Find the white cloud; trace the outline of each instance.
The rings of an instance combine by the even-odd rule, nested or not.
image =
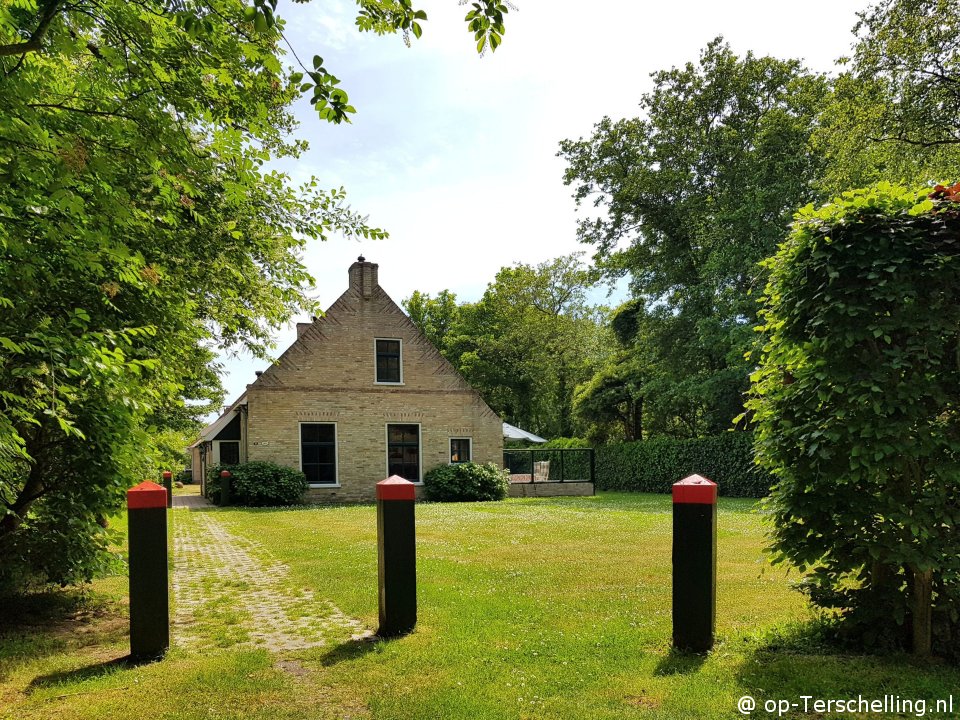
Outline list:
[[[848,52],[856,12],[867,3],[818,0],[790,4],[759,1],[655,3],[594,0],[588,3],[552,0],[516,0],[520,12],[508,14],[504,43],[497,52],[479,59],[462,19],[467,9],[450,0],[427,0],[419,4],[429,13],[423,37],[408,50],[399,38],[358,34],[354,25],[355,3],[336,0],[280,5],[288,20],[287,35],[303,59],[322,54],[329,69],[341,79],[359,113],[350,126],[333,127],[319,121],[305,101],[296,108],[302,125],[299,135],[309,140],[312,148],[296,165],[284,165],[298,181],[315,173],[324,187],[346,186],[351,204],[392,233],[389,241],[356,243],[340,240],[311,244],[307,256],[322,304],[328,305],[345,289],[347,268],[359,253],[380,264],[381,285],[398,301],[416,289],[434,293],[447,287],[469,301],[477,298],[500,267],[517,262],[537,263],[577,249],[575,205],[562,181],[563,161],[555,157],[559,140],[587,135],[602,116],[635,116],[641,95],[651,88],[649,73],[697,59],[701,47],[721,33],[737,52],[804,58],[813,70],[830,71],[834,59]],[[227,387],[234,398],[252,378],[255,362],[227,360]],[[278,339],[281,348],[293,340],[292,329]]]

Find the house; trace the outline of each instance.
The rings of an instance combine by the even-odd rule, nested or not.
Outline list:
[[[321,318],[297,325],[297,340],[214,422],[206,428],[193,448],[194,481],[201,481],[207,465],[266,460],[301,469],[310,483],[306,500],[321,502],[375,500],[375,483],[395,474],[421,484],[424,474],[435,466],[465,461],[502,463],[503,423],[378,284],[378,265],[361,257],[349,267],[349,287]]]

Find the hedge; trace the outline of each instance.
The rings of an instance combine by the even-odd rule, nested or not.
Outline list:
[[[208,468],[206,482],[206,497],[219,505],[221,484],[220,471],[229,469],[232,473],[231,488],[231,499],[234,505],[249,506],[286,506],[300,503],[308,486],[303,473],[296,469],[269,462],[256,461],[238,465],[218,465]]]
[[[595,451],[595,487],[599,490],[662,493],[670,493],[672,484],[692,474],[699,474],[718,483],[720,495],[735,497],[762,497],[768,494],[774,478],[754,465],[753,456],[753,434],[748,432],[731,432],[718,436],[695,439],[654,438],[650,440],[598,446]]]
[[[438,466],[430,470],[424,477],[424,487],[426,499],[440,502],[487,501],[504,499],[508,494],[509,474],[494,463],[479,464],[468,462],[455,464]]]

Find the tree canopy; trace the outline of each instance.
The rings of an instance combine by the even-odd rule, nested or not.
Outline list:
[[[646,430],[692,436],[725,430],[740,411],[748,374],[742,356],[751,344],[757,293],[763,285],[757,263],[773,252],[795,208],[816,197],[810,183],[818,174],[822,160],[808,152],[808,144],[827,85],[825,79],[804,69],[799,61],[737,55],[718,37],[703,50],[698,62],[652,74],[654,89],[641,98],[642,117],[615,121],[604,117],[590,138],[561,142],[560,154],[568,163],[564,181],[574,186],[578,205],[590,204],[602,212],[579,223],[580,240],[596,247],[596,261],[609,275],[629,274],[633,301],[620,315],[632,317],[633,337],[623,337],[624,352],[605,373],[608,380],[621,377],[637,387],[628,394],[645,396]],[[642,378],[615,366],[622,363],[645,370]],[[608,391],[609,381],[597,382]]]
[[[579,253],[532,266],[524,264],[501,268],[478,302],[457,305],[455,295],[443,290],[435,299],[418,291],[402,302],[407,313],[467,380],[504,419],[542,436],[570,436],[578,429],[571,411],[574,387],[590,377],[604,352],[599,310],[587,302],[586,294],[597,276],[583,265]]]
[[[305,243],[333,232],[377,238],[386,236],[346,207],[343,189],[323,189],[314,178],[297,187],[269,165],[276,158],[297,157],[307,146],[290,136],[296,127],[289,105],[308,91],[320,117],[335,123],[346,120],[354,109],[319,55],[306,68],[284,66],[285,39],[275,0],[75,0],[20,0],[0,6],[0,353],[0,590],[24,586],[28,580],[68,582],[89,577],[103,557],[105,516],[120,505],[125,488],[156,471],[156,440],[167,430],[188,427],[223,399],[213,362],[214,349],[241,346],[263,356],[273,332],[297,312],[315,310],[305,292],[312,282],[299,257]],[[419,35],[425,15],[408,2],[359,1],[358,29]],[[499,45],[505,8],[500,2],[483,0],[472,7],[467,21],[481,48]]]
[[[852,56],[842,60],[843,71],[832,83],[832,94],[822,112],[812,148],[827,161],[818,185],[829,194],[882,181],[932,184],[951,176],[960,164],[960,21],[954,5],[943,0],[881,0],[860,14],[854,31],[857,39]]]

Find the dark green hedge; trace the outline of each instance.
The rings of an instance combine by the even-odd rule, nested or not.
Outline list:
[[[696,439],[655,438],[650,440],[607,445],[596,448],[596,489],[601,490],[664,493],[670,493],[672,484],[692,474],[699,474],[718,483],[720,495],[735,497],[762,497],[768,494],[774,478],[755,466],[753,461],[752,432],[730,432],[719,436]]]
[[[479,464],[469,462],[438,466],[430,470],[424,477],[424,487],[426,499],[437,502],[490,501],[503,499],[508,495],[509,481],[509,474],[494,463]]]

